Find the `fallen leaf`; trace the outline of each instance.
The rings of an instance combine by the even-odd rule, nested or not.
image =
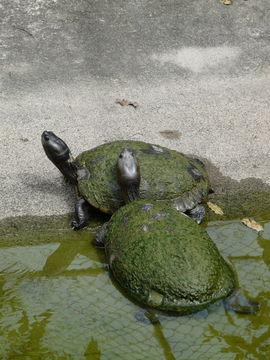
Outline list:
[[[21,138],[19,139],[23,142],[28,142],[30,140],[27,138]]]
[[[256,222],[254,219],[250,218],[243,218],[241,221],[243,224],[252,229],[257,231],[258,232],[263,231],[263,226]]]
[[[224,215],[224,213],[222,209],[217,205],[209,201],[210,202],[207,202],[208,207],[215,213],[219,215]]]
[[[220,0],[221,3],[225,5],[230,5],[234,2],[231,0]]]
[[[175,140],[175,139],[179,139],[181,137],[182,133],[177,130],[164,130],[159,132],[162,136],[168,139]]]
[[[135,109],[140,105],[136,102],[130,101],[126,99],[116,99],[116,103],[120,104],[121,106],[125,106],[130,105],[134,107]]]

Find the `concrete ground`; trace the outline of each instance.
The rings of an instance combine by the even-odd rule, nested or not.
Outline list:
[[[233,5],[225,6],[218,0],[147,0],[75,0],[32,0],[18,1],[0,0],[0,143],[1,161],[0,184],[0,218],[21,215],[41,215],[60,214],[72,211],[74,197],[72,189],[66,185],[58,171],[46,157],[41,146],[40,137],[43,130],[51,130],[63,138],[70,146],[74,155],[85,149],[113,140],[126,138],[147,141],[206,158],[224,175],[236,180],[252,177],[262,180],[262,184],[270,184],[269,140],[270,136],[270,4],[268,0],[234,0]],[[140,103],[136,110],[131,106],[123,107],[115,103],[116,98],[124,98]]]

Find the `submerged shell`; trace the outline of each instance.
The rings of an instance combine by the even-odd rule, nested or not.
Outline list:
[[[89,203],[103,211],[112,214],[123,204],[123,199],[117,179],[116,174],[116,163],[118,156],[123,148],[131,148],[135,150],[136,158],[139,160],[141,176],[140,195],[141,199],[162,200],[170,200],[175,208],[181,211],[185,211],[191,209],[207,197],[209,189],[209,183],[207,175],[203,165],[200,161],[188,157],[176,151],[159,146],[137,141],[126,141],[125,140],[108,143],[86,151],[82,153],[76,158],[76,162],[79,168],[87,168],[87,176],[82,176],[78,182],[78,188],[80,193]]]
[[[191,313],[205,308],[215,301],[226,297],[234,290],[236,283],[234,272],[221,256],[216,246],[210,238],[205,230],[188,217],[171,208],[171,206],[158,202],[136,201],[121,208],[115,213],[108,224],[105,240],[105,250],[112,273],[117,280],[130,296],[146,305],[152,306],[161,310],[174,311],[183,314]]]

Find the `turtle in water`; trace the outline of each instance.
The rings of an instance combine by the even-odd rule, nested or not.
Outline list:
[[[203,164],[200,160],[189,157],[179,152],[155,145],[139,141],[121,140],[104,144],[83,152],[75,160],[71,155],[70,151],[65,142],[50,131],[44,131],[41,137],[43,147],[47,156],[58,168],[67,180],[75,184],[78,190],[79,197],[75,205],[75,218],[72,224],[75,230],[84,227],[89,219],[89,204],[105,213],[112,214],[126,202],[133,200],[134,195],[130,189],[124,192],[124,200],[122,195],[115,168],[116,159],[123,148],[132,148],[140,164],[142,174],[139,191],[139,195],[141,199],[169,201],[172,207],[186,213],[193,218],[196,222],[200,223],[204,217],[205,213],[204,207],[201,203],[206,199],[211,190],[207,174]]]
[[[143,200],[136,200],[136,196],[139,192],[140,173],[137,162],[131,151],[126,149],[121,153],[117,163],[117,170],[120,184],[124,194],[128,189],[133,195],[133,201],[122,207],[114,213],[109,222],[103,226],[93,242],[96,247],[105,247],[106,256],[113,276],[126,291],[129,296],[143,304],[161,310],[172,311],[182,315],[200,311],[216,301],[223,299],[227,307],[241,313],[255,313],[258,309],[258,304],[244,297],[237,285],[237,277],[231,266],[226,262],[205,230],[186,215],[174,209],[166,202]]]

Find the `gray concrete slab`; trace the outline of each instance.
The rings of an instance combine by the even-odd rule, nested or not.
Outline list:
[[[0,0],[0,144],[1,160],[0,189],[1,195],[0,216],[60,214],[72,211],[74,196],[72,190],[63,181],[58,171],[46,158],[40,143],[40,136],[43,130],[52,130],[67,141],[75,155],[85,149],[111,140],[127,138],[153,142],[208,159],[225,175],[237,180],[254,177],[270,185],[269,135],[270,101],[270,4],[268,0],[235,0],[231,6],[223,6],[218,0],[146,1],[34,0],[16,1]],[[139,108],[123,107],[115,103],[115,98],[125,98],[139,102]],[[171,139],[162,134],[163,130],[178,131],[179,137]]]

